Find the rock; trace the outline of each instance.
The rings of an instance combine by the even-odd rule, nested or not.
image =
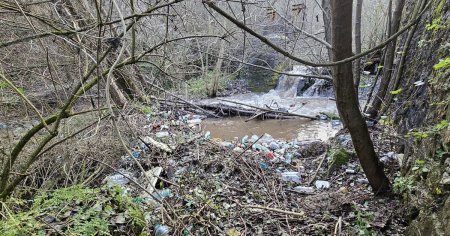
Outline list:
[[[286,182],[293,182],[300,183],[300,177],[299,172],[283,172],[281,175],[282,180]]]
[[[294,188],[293,191],[304,194],[312,194],[314,193],[314,189],[313,187],[303,186],[298,186]]]
[[[353,147],[352,140],[350,134],[343,134],[341,135],[337,135],[335,139],[337,144],[340,146],[344,147],[351,148]]]
[[[275,88],[277,84],[278,80],[278,75],[271,71],[266,70],[252,66],[248,66],[244,65],[241,72],[241,78],[247,81],[249,90],[253,92],[267,92],[271,89]],[[248,57],[248,62],[255,65],[266,66],[272,68],[280,68],[280,57],[278,53],[272,49],[262,43],[258,41],[254,41],[254,45],[256,50],[252,50],[252,53]],[[280,70],[284,70],[284,66],[282,66]],[[273,39],[277,42],[282,41]]]
[[[318,156],[322,154],[327,150],[329,146],[327,143],[320,141],[310,141],[306,142],[303,142],[299,143],[299,148],[297,151],[301,157],[305,157],[303,158],[309,157],[313,157]]]
[[[315,187],[318,189],[326,189],[330,188],[330,183],[327,181],[326,181],[319,180],[315,181]]]

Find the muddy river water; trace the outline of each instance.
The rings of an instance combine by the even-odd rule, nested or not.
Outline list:
[[[210,131],[213,138],[219,138],[223,140],[232,140],[236,137],[240,138],[247,135],[256,135],[260,136],[266,133],[271,135],[273,138],[288,141],[295,139],[299,141],[320,139],[321,140],[326,140],[337,132],[337,127],[333,128],[331,122],[321,121],[311,121],[304,119],[272,120],[251,120],[247,122],[245,121],[249,117],[231,117],[233,118],[219,119],[211,119],[205,120],[202,124],[203,130]]]
[[[262,135],[266,133],[277,139],[282,139],[287,141],[298,139],[299,141],[317,139],[326,140],[337,132],[340,127],[335,125],[333,126],[331,122],[305,119],[301,118],[281,120],[252,120],[245,122],[249,117],[230,117],[232,118],[208,119],[202,122],[203,130],[211,132],[212,138],[219,138],[223,140],[232,140],[236,137],[242,137],[246,135]],[[273,90],[265,94],[257,94],[251,93],[238,95],[225,98],[227,100],[234,101],[260,107],[270,107],[276,109],[282,109],[291,113],[301,114],[311,116],[315,116],[323,112],[333,113],[337,114],[335,102],[327,98],[315,97],[284,97],[282,91]],[[233,104],[217,99],[208,99],[201,101],[208,104],[214,103]]]
[[[299,118],[295,119],[277,120],[252,120],[245,122],[249,117],[231,117],[233,118],[212,119],[208,119],[202,122],[203,130],[211,132],[212,138],[219,138],[223,140],[232,140],[236,137],[250,136],[254,134],[259,136],[266,133],[277,139],[282,139],[286,141],[290,141],[296,139],[300,141],[316,139],[325,140],[332,136],[340,129],[341,125],[332,122]],[[297,96],[300,81],[305,78],[299,77],[283,76],[279,79],[277,87],[264,94],[248,93],[235,95],[221,99],[206,99],[201,101],[201,103],[208,104],[219,104],[238,106],[244,108],[248,107],[232,103],[233,101],[253,106],[265,108],[278,109],[287,112],[310,116],[316,116],[323,112],[338,114],[335,102],[327,97],[329,93],[322,94],[315,92],[322,90],[322,81],[318,80],[301,97]],[[299,66],[294,66],[293,74],[306,74],[311,73],[309,67]],[[230,101],[232,101],[227,103],[224,99]]]

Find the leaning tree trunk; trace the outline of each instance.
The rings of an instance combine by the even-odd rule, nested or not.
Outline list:
[[[390,184],[388,179],[385,174],[376,154],[365,122],[359,109],[359,105],[357,101],[354,87],[352,69],[352,63],[348,62],[333,67],[334,84],[333,82],[336,98],[336,102],[339,113],[350,133],[356,153],[363,169],[375,194],[382,194],[390,191]],[[332,23],[333,61],[339,61],[352,56],[352,0],[332,0]]]
[[[357,0],[356,8],[355,25],[354,40],[355,38],[355,54],[357,54],[361,53],[361,20],[362,10],[363,0]],[[361,62],[361,58],[359,58],[354,61],[354,71],[353,73],[354,77],[354,81],[357,99],[358,99],[358,93],[361,75],[360,70],[361,70],[360,66]]]
[[[372,119],[377,117],[382,104],[387,92],[390,82],[394,64],[395,52],[397,40],[395,39],[388,44],[386,51],[385,58],[383,66],[383,75],[381,79],[380,86],[378,91],[374,98],[372,103],[367,112]],[[405,0],[398,0],[395,8],[394,13],[391,24],[391,35],[395,34],[398,30],[400,26],[400,23],[405,2]]]

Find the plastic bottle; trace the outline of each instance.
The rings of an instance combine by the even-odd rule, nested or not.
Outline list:
[[[170,234],[169,235],[170,230],[168,226],[158,224],[156,225],[155,226],[155,236],[169,236]]]

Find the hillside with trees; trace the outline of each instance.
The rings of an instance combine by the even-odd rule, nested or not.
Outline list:
[[[450,0],[444,0],[267,0],[29,0],[0,0],[0,231],[1,235],[272,235],[450,235]]]

